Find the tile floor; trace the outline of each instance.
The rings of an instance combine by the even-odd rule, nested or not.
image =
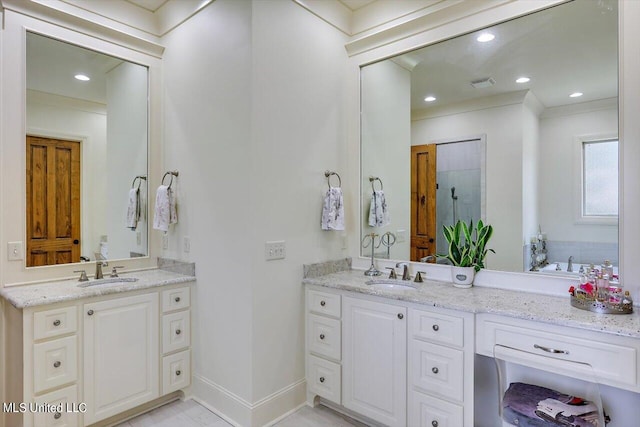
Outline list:
[[[118,425],[117,427],[222,427],[231,427],[231,425],[204,407],[193,400],[181,401],[177,400]],[[336,412],[322,405],[312,408],[305,406],[278,422],[274,427],[367,427],[361,423]]]

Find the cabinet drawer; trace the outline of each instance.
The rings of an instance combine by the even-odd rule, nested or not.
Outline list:
[[[183,287],[181,288],[170,289],[162,291],[162,309],[163,313],[188,308],[190,305],[190,287]]]
[[[315,313],[338,318],[340,318],[341,308],[341,296],[336,294],[327,293],[313,290],[309,290],[307,296],[308,311]]]
[[[80,425],[79,419],[79,415],[81,408],[78,401],[77,394],[77,387],[73,385],[41,396],[34,401],[38,404],[45,404],[62,408],[60,412],[54,412],[38,411],[33,414],[34,425],[40,427],[74,427]]]
[[[44,311],[39,311],[34,313],[34,340],[39,340],[77,332],[77,309],[75,306],[67,307]]]
[[[307,377],[307,384],[308,390],[326,399],[341,405],[341,366],[337,363],[332,362],[310,355],[308,356]]]
[[[410,391],[409,395],[408,414],[408,425],[414,427],[460,427],[464,425],[463,420],[463,407],[421,393],[417,391]]]
[[[77,380],[77,341],[76,336],[68,337],[42,343],[34,344],[34,393],[40,393],[55,387],[73,382]]]
[[[163,336],[163,352],[164,354],[189,347],[190,343],[190,310],[164,315],[163,320],[162,332]]]
[[[411,340],[409,354],[409,371],[408,375],[409,381],[413,386],[425,392],[462,402],[464,389],[463,373],[464,369],[464,356],[463,351],[417,340]]]
[[[463,333],[464,322],[463,318],[437,313],[428,312],[420,310],[411,309],[409,314],[410,322],[410,337],[428,340],[434,342],[458,347],[462,347],[464,343],[464,331]]]
[[[190,350],[185,351],[168,356],[163,357],[163,366],[162,393],[163,395],[188,387],[190,384],[191,373],[190,366]]]
[[[339,361],[341,358],[341,325],[339,320],[324,317],[312,314],[309,314],[307,324],[307,338],[309,351],[321,356],[325,356]]]

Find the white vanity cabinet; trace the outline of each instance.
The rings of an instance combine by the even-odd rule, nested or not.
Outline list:
[[[5,412],[5,427],[79,426],[116,421],[119,414],[175,392],[190,386],[190,288],[188,282],[168,285],[18,309],[4,300],[6,357],[6,385],[5,402],[16,402],[15,411]],[[55,405],[62,410],[20,411],[18,404],[23,402]]]

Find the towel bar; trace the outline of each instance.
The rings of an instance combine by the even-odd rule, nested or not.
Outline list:
[[[171,180],[168,186],[170,189],[173,182],[173,178],[174,176],[177,177],[179,176],[179,172],[177,171],[167,171],[163,176],[161,183],[164,185],[164,181],[167,175],[170,175]]]

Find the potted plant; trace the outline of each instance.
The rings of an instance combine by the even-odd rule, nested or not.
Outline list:
[[[449,260],[453,266],[452,271],[452,278],[455,287],[471,288],[475,273],[484,267],[484,260],[489,251],[496,253],[493,249],[487,249],[486,246],[493,232],[493,227],[490,225],[485,225],[480,219],[474,227],[473,220],[468,224],[463,221],[459,220],[452,226],[443,225],[443,234],[448,243],[448,253],[443,255],[437,255]]]

